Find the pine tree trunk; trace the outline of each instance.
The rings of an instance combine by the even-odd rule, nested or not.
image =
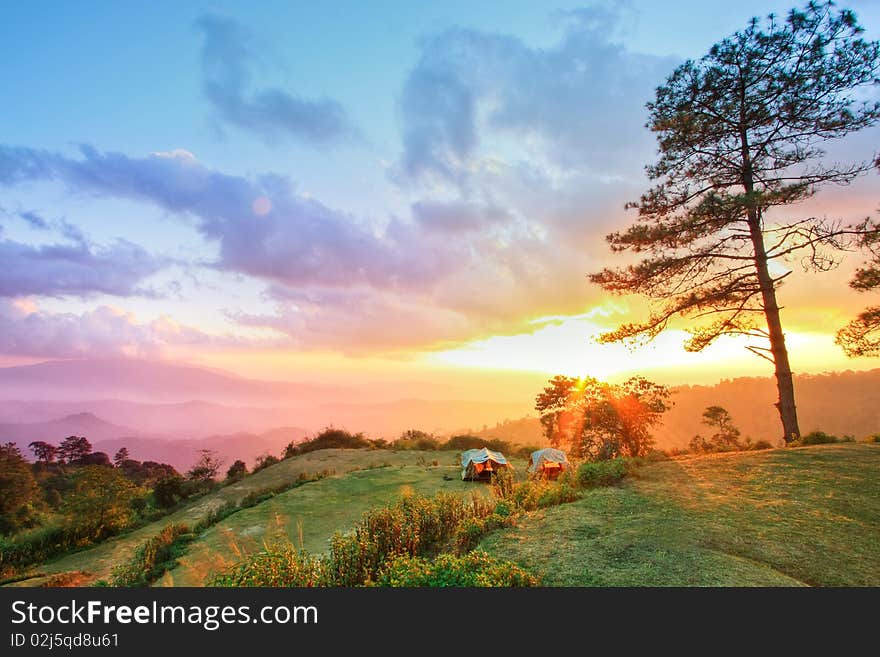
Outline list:
[[[775,284],[769,272],[767,252],[764,244],[761,212],[757,206],[751,206],[748,211],[748,223],[753,250],[755,267],[762,298],[764,315],[766,319],[772,359],[774,363],[778,394],[778,399],[775,405],[779,413],[783,428],[784,445],[800,438],[795,402],[793,376],[791,370],[775,292]],[[741,102],[740,127],[741,149],[743,161],[742,178],[743,187],[747,195],[754,193],[754,181],[745,110],[747,106],[745,86],[741,80],[740,98]]]
[[[749,228],[754,251],[754,262],[762,296],[764,313],[766,318],[772,358],[774,363],[778,394],[778,400],[775,405],[779,413],[783,427],[783,438],[786,444],[801,437],[797,417],[794,392],[793,376],[790,366],[773,280],[769,273],[767,259],[759,217],[757,211],[749,211]]]

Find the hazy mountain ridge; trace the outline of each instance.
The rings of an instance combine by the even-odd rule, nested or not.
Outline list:
[[[672,387],[674,406],[664,415],[663,424],[655,431],[656,445],[661,448],[685,447],[694,435],[712,433],[701,421],[705,407],[716,405],[726,408],[744,437],[774,441],[781,440],[781,427],[778,414],[773,405],[776,399],[775,381],[769,377],[743,377],[723,380],[714,385],[684,385]],[[880,369],[865,371],[849,371],[820,374],[796,375],[795,380],[800,427],[803,434],[818,429],[838,436],[851,435],[860,438],[880,431]],[[537,417],[527,417],[516,421],[509,421],[475,432],[485,438],[498,438],[526,444],[543,444],[542,428]]]
[[[0,441],[12,440],[25,448],[33,439],[56,443],[69,435],[86,435],[96,448],[109,452],[125,445],[135,458],[164,461],[188,467],[196,450],[211,446],[230,459],[241,458],[249,462],[264,452],[278,453],[291,440],[298,440],[331,425],[391,440],[410,427],[444,435],[466,432],[528,444],[543,443],[539,421],[530,413],[534,397],[508,400],[418,398],[419,390],[433,390],[430,383],[416,386],[408,398],[376,401],[376,393],[354,388],[260,381],[197,367],[123,359],[56,361],[0,369]],[[727,408],[743,435],[756,439],[778,440],[781,431],[774,406],[775,386],[772,378],[744,377],[723,380],[714,385],[683,385],[674,387],[673,406],[656,432],[659,447],[682,447],[697,433],[706,433],[700,417],[706,406],[719,405]],[[840,435],[851,434],[860,437],[880,430],[880,369],[796,376],[796,383],[802,432],[819,429]],[[123,396],[134,388],[144,393],[159,388],[164,392],[152,401],[94,396],[103,389]],[[241,399],[229,400],[232,391],[245,391]],[[64,395],[52,398],[51,391],[63,389]],[[169,399],[173,394],[194,396]]]
[[[99,442],[93,445],[95,451],[103,451],[111,455],[122,447],[127,447],[132,458],[143,461],[148,460],[170,464],[182,473],[198,459],[199,450],[208,449],[215,451],[222,460],[225,468],[238,459],[244,460],[250,469],[258,457],[268,453],[277,456],[281,454],[288,443],[300,441],[308,434],[307,430],[297,427],[278,427],[259,434],[244,432],[226,435],[215,435],[199,439],[169,440],[160,440],[138,437],[122,437]]]

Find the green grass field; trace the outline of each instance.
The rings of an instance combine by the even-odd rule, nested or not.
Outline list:
[[[496,556],[510,559],[542,578],[544,585],[561,586],[848,586],[880,586],[880,445],[845,444],[816,447],[683,458],[646,465],[623,486],[589,491],[580,501],[535,513],[515,528],[489,535],[479,547]]]
[[[733,586],[880,585],[880,444],[841,444],[803,448],[677,458],[645,464],[620,486],[588,491],[576,502],[535,512],[519,520],[518,526],[489,534],[479,546],[493,555],[516,562],[552,586]],[[298,474],[333,470],[338,474],[291,489],[251,508],[240,510],[207,530],[190,545],[178,565],[156,584],[169,586],[202,585],[207,575],[282,534],[312,553],[324,553],[334,532],[349,529],[367,509],[393,501],[406,491],[422,493],[488,491],[485,485],[460,481],[453,452],[326,450],[292,458],[200,499],[168,517],[94,547],[56,560],[36,569],[40,575],[17,584],[38,585],[55,573],[85,572],[88,576],[73,578],[80,585],[108,576],[113,566],[129,557],[134,547],[170,522],[192,523],[226,502],[240,500],[249,493],[296,479]],[[514,462],[521,477],[525,463]]]

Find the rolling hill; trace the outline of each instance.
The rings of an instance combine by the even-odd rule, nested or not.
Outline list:
[[[880,444],[844,444],[676,458],[644,464],[621,485],[585,491],[578,501],[529,513],[512,528],[495,531],[484,538],[479,547],[496,556],[512,560],[541,577],[545,585],[586,586],[846,586],[880,586],[880,478]],[[393,501],[406,492],[432,493],[441,490],[487,493],[485,485],[458,481],[452,452],[361,450],[323,450],[291,458],[193,502],[173,514],[124,535],[32,569],[31,577],[14,583],[18,586],[35,586],[60,573],[76,573],[80,585],[108,576],[114,565],[129,557],[133,548],[171,522],[194,523],[225,503],[242,501],[249,493],[294,480],[301,474],[332,469],[335,475],[305,484],[238,511],[202,533],[158,585],[199,585],[208,575],[280,535],[313,552],[323,552],[332,533],[350,528],[367,508]]]

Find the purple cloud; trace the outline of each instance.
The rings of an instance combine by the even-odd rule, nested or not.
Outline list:
[[[154,357],[163,355],[169,348],[185,345],[194,346],[246,346],[252,342],[232,336],[218,336],[207,334],[195,328],[181,325],[166,317],[142,324],[133,314],[108,306],[103,306],[81,313],[54,313],[41,310],[30,302],[0,299],[0,353],[43,358],[66,358],[120,356]]]
[[[306,99],[279,88],[267,88],[250,92],[251,80],[250,64],[254,58],[253,38],[245,28],[232,19],[209,14],[201,17],[196,23],[204,38],[201,54],[203,77],[202,91],[220,119],[231,125],[258,133],[268,138],[287,136],[311,143],[325,143],[354,134],[346,110],[337,102],[328,98]]]
[[[350,215],[330,208],[316,200],[298,195],[289,179],[272,174],[253,180],[208,169],[187,152],[157,153],[145,158],[131,158],[121,153],[102,153],[88,146],[81,147],[81,159],[72,159],[59,154],[0,146],[0,158],[8,161],[0,183],[12,183],[27,178],[60,179],[76,189],[109,196],[148,201],[168,211],[195,217],[199,231],[209,240],[220,242],[220,256],[214,266],[290,285],[320,285],[339,286],[365,283],[381,287],[410,287],[428,284],[454,266],[455,250],[446,245],[427,242],[408,224],[394,220],[382,236]],[[10,164],[17,156],[21,162],[19,170]]]
[[[62,244],[35,246],[10,240],[0,240],[0,262],[2,266],[0,277],[0,296],[9,297],[36,295],[61,296],[69,295],[86,296],[98,293],[121,296],[151,293],[140,287],[144,280],[161,269],[165,264],[136,245],[124,240],[118,240],[107,248],[97,248],[80,241],[72,245]]]

